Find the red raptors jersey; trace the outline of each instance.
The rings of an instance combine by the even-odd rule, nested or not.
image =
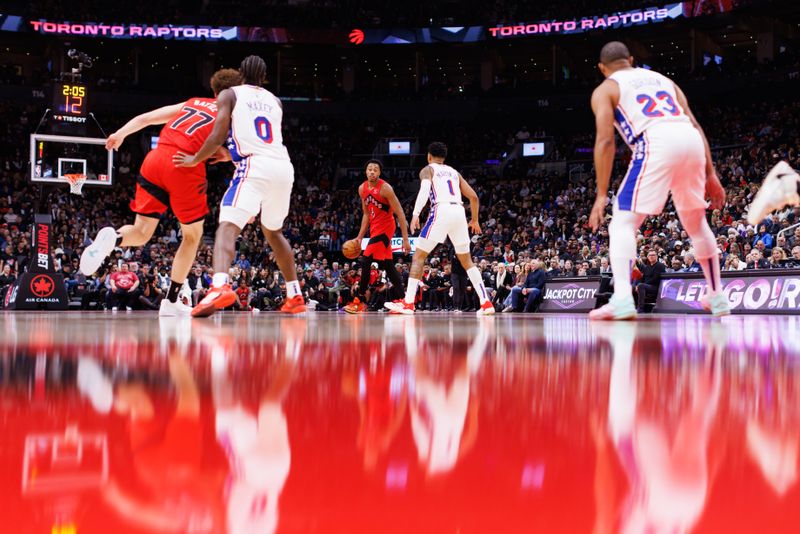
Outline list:
[[[158,147],[176,148],[191,154],[195,153],[200,149],[212,130],[218,111],[216,100],[212,98],[191,98],[185,102],[180,111],[164,125],[159,135]]]
[[[370,236],[385,235],[393,238],[396,226],[396,222],[388,200],[380,194],[381,187],[385,182],[380,178],[374,186],[370,186],[369,181],[364,181],[361,195],[366,205],[370,226]]]

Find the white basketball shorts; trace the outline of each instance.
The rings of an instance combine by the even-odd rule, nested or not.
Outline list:
[[[699,132],[692,125],[672,123],[651,127],[642,134],[634,147],[631,161],[626,175],[618,191],[614,210],[629,211],[645,215],[661,214],[671,191],[676,209],[680,211],[699,209],[706,209],[708,205],[704,198],[706,161],[704,145]]]
[[[261,213],[261,224],[269,230],[280,230],[288,214],[294,178],[294,170],[291,161],[265,157],[249,157],[239,162],[232,181],[222,200],[219,218],[221,222],[230,222],[242,229],[250,219]]]
[[[433,206],[426,222],[421,231],[415,247],[429,254],[437,245],[442,243],[449,237],[452,242],[457,254],[470,253],[470,242],[467,222],[464,207],[460,204],[441,203]]]

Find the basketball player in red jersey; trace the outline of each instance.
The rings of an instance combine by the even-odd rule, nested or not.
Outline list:
[[[85,275],[93,275],[116,246],[128,247],[143,245],[151,239],[161,217],[169,206],[181,224],[183,239],[175,255],[167,298],[162,301],[159,314],[163,316],[189,315],[192,309],[178,301],[178,294],[189,272],[202,236],[204,218],[208,212],[206,192],[207,185],[204,165],[190,168],[174,168],[172,156],[179,151],[196,152],[211,132],[217,115],[216,94],[241,82],[239,71],[232,69],[221,69],[211,77],[211,86],[216,98],[191,98],[185,102],[160,108],[135,117],[108,138],[105,148],[117,150],[128,136],[148,126],[165,124],[160,133],[157,148],[148,153],[141,167],[134,199],[130,208],[137,214],[133,225],[127,225],[117,230],[112,227],[102,228],[93,242],[82,254],[80,268]],[[213,163],[230,159],[226,151],[220,150],[208,162]]]
[[[380,269],[384,270],[392,284],[392,290],[399,299],[402,295],[403,282],[392,261],[393,257],[391,243],[397,224],[395,217],[399,220],[403,242],[403,251],[408,254],[412,251],[408,235],[408,227],[403,210],[392,187],[381,178],[382,164],[376,160],[369,160],[365,169],[367,180],[359,186],[358,190],[362,205],[362,224],[356,240],[361,243],[368,229],[370,233],[370,240],[361,258],[361,275],[357,294],[352,303],[345,307],[346,313],[360,313],[367,310],[364,303],[366,290],[369,286],[371,262],[377,263]]]

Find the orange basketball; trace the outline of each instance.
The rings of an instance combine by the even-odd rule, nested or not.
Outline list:
[[[345,242],[342,248],[342,252],[345,257],[349,259],[354,259],[358,258],[361,254],[361,245],[358,240],[354,239]]]

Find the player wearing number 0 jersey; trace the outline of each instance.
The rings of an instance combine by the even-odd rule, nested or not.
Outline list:
[[[307,309],[300,291],[292,250],[282,233],[283,222],[288,213],[294,177],[294,170],[282,137],[283,110],[279,98],[260,86],[266,81],[266,64],[259,56],[249,56],[243,60],[239,70],[244,84],[222,92],[218,99],[219,110],[217,120],[210,136],[194,156],[180,152],[172,159],[178,167],[194,167],[226,141],[236,168],[236,172],[222,200],[219,225],[215,239],[213,267],[215,272],[212,289],[191,313],[196,317],[207,316],[232,305],[238,298],[229,285],[228,272],[235,254],[235,243],[243,227],[260,213],[261,226],[286,282],[288,298],[281,311],[289,313],[303,313]]]
[[[167,296],[161,303],[160,315],[188,315],[192,310],[178,301],[178,294],[188,274],[195,257],[202,234],[204,218],[208,212],[206,192],[207,185],[204,164],[191,168],[174,168],[172,157],[180,151],[193,151],[198,149],[211,133],[217,114],[217,103],[215,99],[196,97],[181,103],[165,107],[137,116],[108,138],[105,148],[117,150],[127,136],[148,126],[165,124],[160,133],[157,148],[148,153],[141,167],[134,199],[129,207],[137,214],[134,224],[124,226],[118,230],[108,227],[101,229],[93,242],[83,253],[81,259],[81,270],[86,276],[95,273],[116,246],[141,246],[150,240],[163,214],[170,207],[181,224],[183,239],[173,262],[170,285]],[[241,82],[239,73],[232,69],[222,69],[213,75],[210,83],[215,95]],[[226,151],[220,148],[210,163],[230,159]]]
[[[414,255],[405,298],[384,305],[393,313],[402,314],[413,314],[416,295],[426,258],[437,245],[442,243],[449,237],[455,249],[456,255],[464,268],[481,302],[478,315],[490,315],[496,312],[487,296],[480,272],[473,262],[470,253],[469,228],[476,234],[481,234],[479,222],[479,200],[477,194],[457,171],[444,163],[447,153],[446,144],[435,141],[428,146],[428,165],[420,173],[421,186],[414,209],[410,229],[413,233],[419,226],[419,216],[429,200],[431,204],[429,216],[420,234]],[[470,200],[471,222],[467,222],[461,198],[462,194]]]
[[[725,200],[725,192],[715,172],[708,143],[700,126],[692,114],[682,90],[668,78],[654,71],[633,67],[633,59],[624,43],[610,42],[601,50],[599,67],[606,79],[593,93],[591,103],[596,119],[597,134],[594,154],[597,179],[597,197],[591,213],[590,223],[595,231],[604,220],[615,149],[614,127],[632,150],[630,165],[614,200],[612,221],[609,226],[610,246],[610,260],[614,277],[614,294],[607,305],[590,313],[592,319],[628,319],[636,316],[630,280],[630,264],[637,256],[635,233],[646,216],[660,214],[670,193],[682,224],[689,235],[697,258],[703,268],[707,284],[707,293],[702,305],[716,316],[730,314],[730,307],[721,289],[719,254],[714,236],[705,218],[707,204],[704,194],[710,197],[712,208],[722,208]]]

